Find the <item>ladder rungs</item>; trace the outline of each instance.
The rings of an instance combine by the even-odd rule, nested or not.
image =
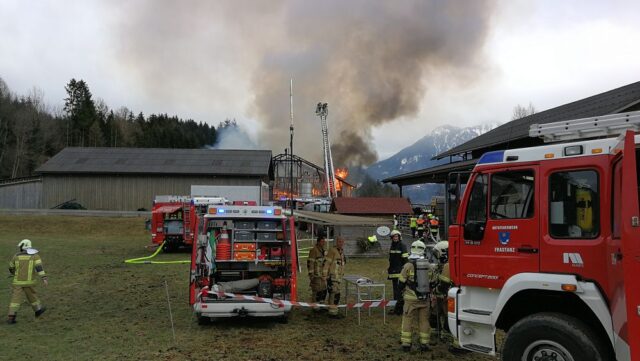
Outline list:
[[[530,137],[538,137],[543,138],[545,142],[561,141],[584,138],[602,137],[618,135],[629,129],[636,131],[640,131],[640,111],[614,114],[602,116],[563,121],[544,124],[534,124],[530,126],[529,133]]]

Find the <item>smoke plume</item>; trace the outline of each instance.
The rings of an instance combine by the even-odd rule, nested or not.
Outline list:
[[[135,1],[119,7],[124,20],[119,24],[118,55],[123,69],[144,83],[148,91],[155,96],[200,106],[211,102],[228,103],[238,96],[251,97],[248,114],[261,123],[259,140],[278,153],[289,144],[289,79],[294,78],[295,153],[317,162],[322,156],[319,119],[314,115],[315,105],[320,101],[329,103],[329,127],[335,166],[366,165],[376,160],[375,144],[371,142],[371,132],[374,127],[402,118],[415,116],[427,91],[438,92],[429,88],[430,79],[437,76],[446,78],[452,82],[469,81],[469,75],[483,68],[482,48],[489,29],[493,3],[481,1],[406,1],[326,0],[322,1],[245,1],[238,2],[180,1]],[[238,89],[221,88],[219,79],[229,76],[238,78]]]

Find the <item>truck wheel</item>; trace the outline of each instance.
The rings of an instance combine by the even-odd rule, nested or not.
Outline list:
[[[198,324],[201,325],[207,325],[211,324],[211,319],[208,317],[203,316],[199,314],[197,316]]]
[[[502,361],[580,361],[584,360],[601,361],[609,360],[607,353],[595,333],[584,323],[576,318],[556,313],[539,313],[527,317],[517,322],[508,332],[502,348]]]

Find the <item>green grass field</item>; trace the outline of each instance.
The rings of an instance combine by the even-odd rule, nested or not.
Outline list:
[[[446,345],[440,343],[427,355],[416,351],[406,354],[400,351],[399,340],[400,316],[388,316],[384,326],[381,310],[373,311],[372,316],[364,315],[362,325],[358,327],[355,312],[350,312],[346,319],[330,320],[324,315],[301,309],[295,309],[288,324],[256,319],[236,319],[220,321],[208,326],[198,326],[188,303],[188,265],[131,265],[122,263],[125,259],[149,255],[150,236],[144,228],[144,218],[65,217],[59,216],[0,216],[0,260],[7,263],[16,250],[16,245],[22,238],[29,238],[40,251],[49,280],[49,287],[38,286],[37,290],[48,311],[38,320],[25,302],[21,307],[16,325],[0,324],[0,360],[299,360],[456,360],[446,350]],[[377,280],[385,279],[386,259],[351,259],[347,264],[347,273],[364,275]],[[10,295],[10,278],[3,276],[0,282],[0,305],[6,313]],[[308,300],[308,280],[303,276],[299,282],[299,300]],[[167,285],[174,319],[176,337],[174,342],[166,297],[165,280]],[[189,254],[159,254],[162,260],[187,259]],[[494,360],[471,354],[456,359],[467,360]]]

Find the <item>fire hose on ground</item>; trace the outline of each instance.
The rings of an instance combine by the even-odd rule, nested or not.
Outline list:
[[[149,256],[142,257],[124,260],[124,263],[131,264],[187,264],[191,263],[191,260],[185,260],[163,261],[152,261],[150,260],[158,255],[163,249],[165,242],[163,242],[153,254]]]

